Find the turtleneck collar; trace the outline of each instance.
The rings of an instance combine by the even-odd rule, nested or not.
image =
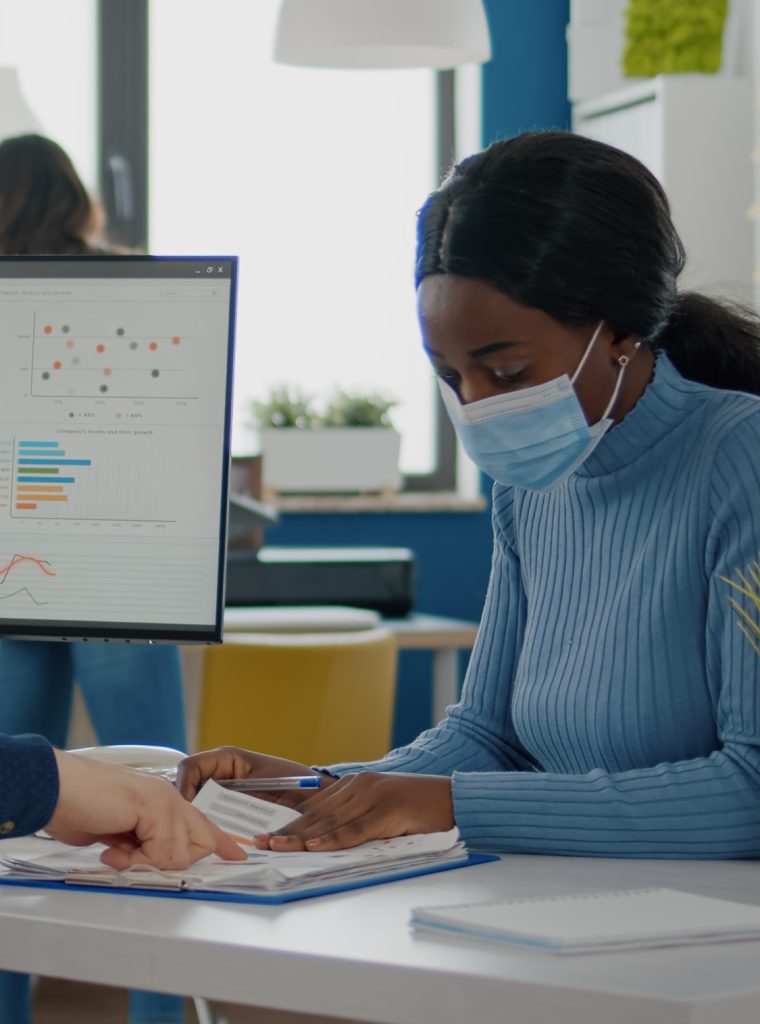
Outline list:
[[[631,463],[668,435],[704,398],[705,386],[688,380],[681,375],[666,355],[660,352],[656,357],[653,377],[636,404],[621,421],[611,428],[589,456],[576,471],[579,476],[599,476],[613,472]]]

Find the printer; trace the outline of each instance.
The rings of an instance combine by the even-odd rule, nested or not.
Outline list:
[[[403,617],[413,609],[415,593],[415,568],[413,552],[408,548],[372,547],[292,547],[263,546],[258,551],[229,550],[227,560],[226,604],[230,606],[281,605],[346,605],[374,610],[386,617]]]
[[[260,540],[263,526],[278,520],[275,507],[244,495],[230,494],[230,543],[227,554],[226,606],[345,605],[373,610],[386,617],[403,617],[413,609],[415,598],[415,555],[409,548],[370,546],[290,547],[249,545],[246,541],[257,530],[256,539]]]

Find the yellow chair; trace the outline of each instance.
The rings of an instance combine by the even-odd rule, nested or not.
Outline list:
[[[199,751],[227,744],[288,757],[306,765],[378,758],[390,749],[397,671],[396,639],[384,628],[318,633],[242,633],[228,635],[222,645],[205,649],[197,740]]]

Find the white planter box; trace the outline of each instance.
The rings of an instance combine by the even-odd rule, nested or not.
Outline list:
[[[399,467],[400,435],[392,428],[322,428],[307,430],[288,428],[261,431],[262,475],[263,493],[322,493],[389,492],[397,490],[401,482]]]

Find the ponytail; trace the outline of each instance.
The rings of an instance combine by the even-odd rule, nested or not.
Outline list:
[[[653,343],[654,348],[664,351],[684,377],[716,388],[734,390],[760,395],[760,317],[746,307],[693,292],[678,293],[675,309],[664,328]]]

